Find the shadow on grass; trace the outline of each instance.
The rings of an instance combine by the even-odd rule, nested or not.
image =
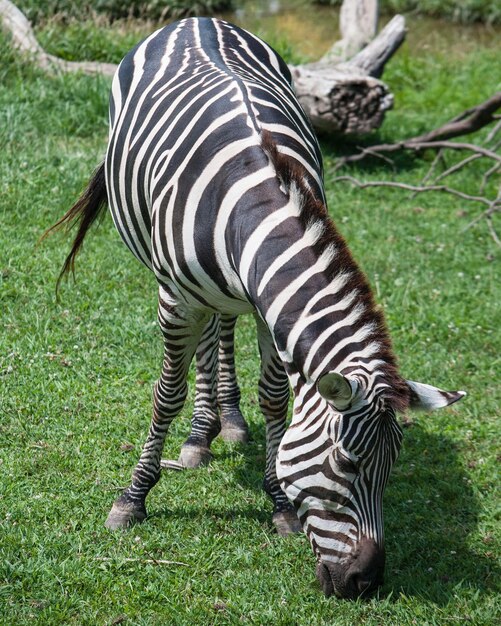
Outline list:
[[[463,467],[461,452],[447,436],[426,432],[419,424],[415,423],[405,430],[404,445],[401,456],[394,468],[385,496],[385,529],[387,553],[386,582],[379,596],[392,595],[397,599],[399,594],[423,597],[439,605],[446,605],[457,592],[457,587],[463,584],[482,593],[491,590],[500,574],[493,560],[469,547],[469,536],[477,530],[479,504]],[[243,459],[234,470],[235,481],[242,486],[257,491],[261,489],[264,467],[264,424],[252,424],[252,442],[247,446],[240,446],[236,449],[243,454]],[[211,516],[223,520],[231,520],[243,517],[271,525],[271,502],[269,512],[246,505],[236,505],[235,510],[214,506],[208,506],[201,500],[199,505],[180,506],[173,510],[159,512],[154,516],[195,517]],[[224,462],[233,458],[236,452],[226,449],[216,454],[217,462]]]
[[[250,504],[241,505],[237,504],[235,509],[222,505],[221,506],[208,504],[201,501],[199,504],[190,504],[177,501],[175,505],[171,505],[166,508],[162,508],[148,514],[148,519],[161,518],[170,519],[182,519],[193,520],[199,518],[212,518],[221,522],[230,521],[235,522],[235,527],[238,527],[238,519],[255,520],[261,524],[268,525],[270,530],[273,529],[271,521],[272,511],[271,503],[268,511],[254,507]]]
[[[415,424],[405,431],[402,454],[393,471],[385,496],[385,529],[388,557],[385,590],[399,591],[408,596],[419,595],[439,604],[447,604],[458,585],[463,584],[484,592],[492,588],[500,573],[493,560],[469,547],[469,537],[477,531],[478,517],[480,506],[464,468],[462,453],[451,439],[444,435],[426,432],[420,425]]]

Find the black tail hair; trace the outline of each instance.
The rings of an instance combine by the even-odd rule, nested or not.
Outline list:
[[[64,275],[70,271],[74,274],[75,258],[81,247],[88,230],[102,212],[107,205],[107,195],[103,162],[95,171],[85,190],[77,201],[64,216],[46,231],[42,237],[43,239],[52,232],[60,229],[64,226],[70,227],[78,220],[78,230],[74,239],[71,250],[64,263],[56,284],[56,292],[58,291],[60,283]]]

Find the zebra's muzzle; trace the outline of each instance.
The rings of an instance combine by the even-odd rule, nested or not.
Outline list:
[[[368,597],[383,584],[383,579],[385,560],[384,548],[380,548],[372,539],[362,539],[357,545],[353,558],[347,563],[336,563],[319,561],[316,570],[316,574],[326,598],[334,594],[339,598],[354,599],[361,597]]]

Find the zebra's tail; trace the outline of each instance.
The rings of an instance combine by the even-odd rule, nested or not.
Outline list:
[[[104,161],[95,171],[85,190],[75,204],[70,208],[68,212],[44,233],[42,239],[52,232],[58,230],[64,226],[71,227],[74,223],[78,222],[78,229],[76,234],[70,251],[64,263],[56,284],[56,292],[58,291],[60,282],[66,273],[70,271],[74,274],[74,270],[75,258],[81,247],[88,230],[99,216],[107,205],[107,189],[106,191]]]

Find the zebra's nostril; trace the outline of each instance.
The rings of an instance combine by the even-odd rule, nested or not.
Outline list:
[[[316,575],[322,587],[323,592],[326,597],[330,597],[334,592],[334,588],[333,583],[329,569],[322,562],[318,562],[316,569]]]
[[[356,559],[350,568],[346,571],[345,580],[345,584],[348,591],[351,596],[367,596],[378,588],[383,582],[383,578],[385,559],[384,548],[380,548],[373,540],[363,539],[358,543],[359,553]]]
[[[373,589],[377,587],[377,583],[372,579],[360,574],[355,574],[347,577],[347,585],[352,591],[354,595],[361,596],[368,594]]]

